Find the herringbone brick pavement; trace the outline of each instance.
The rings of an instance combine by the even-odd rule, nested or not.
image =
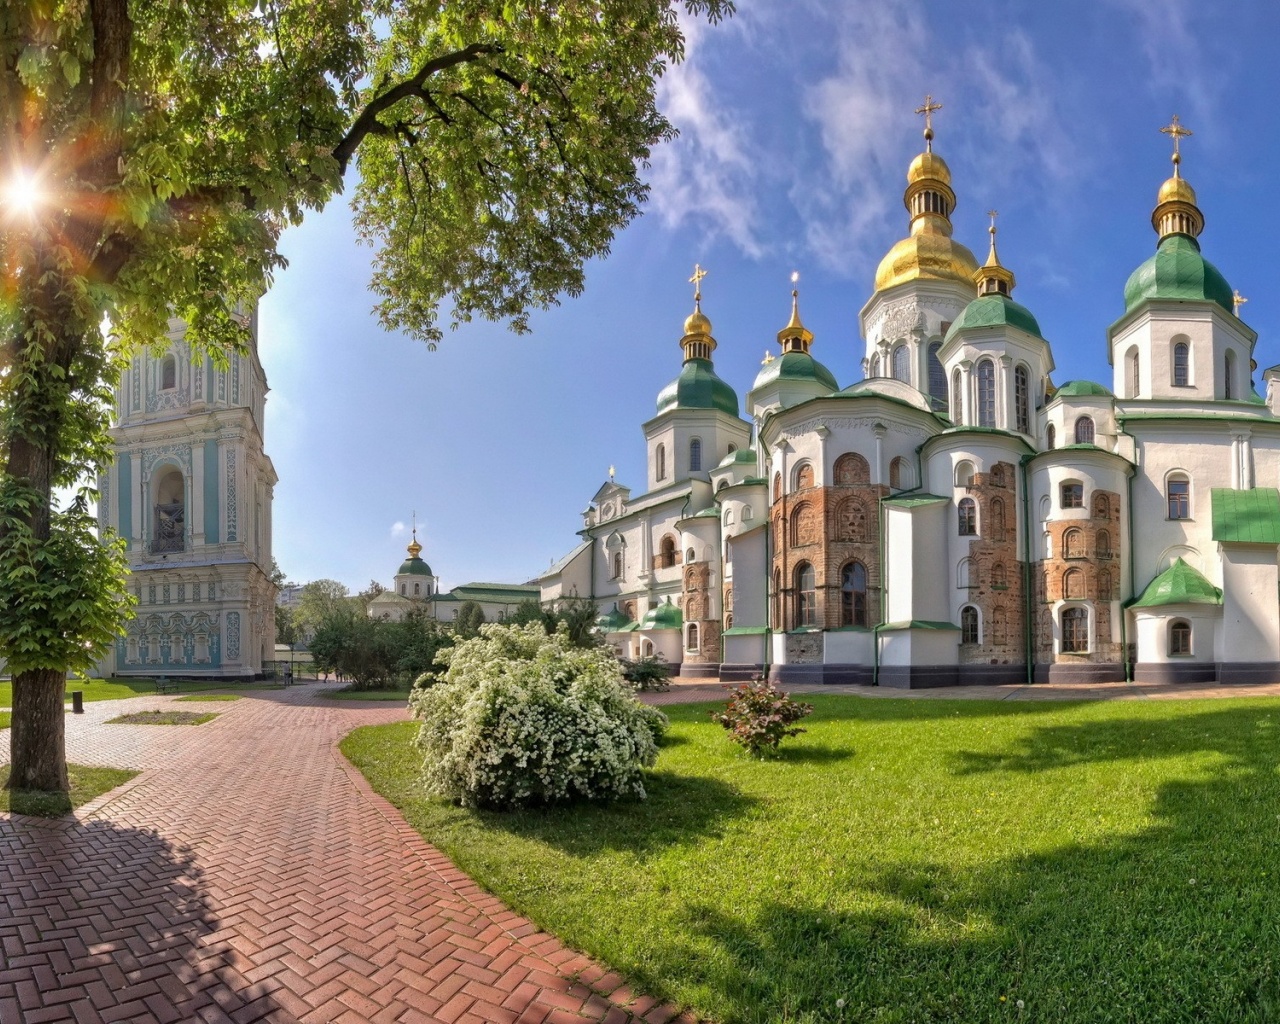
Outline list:
[[[335,747],[353,726],[403,719],[404,709],[327,702],[308,686],[206,706],[220,717],[199,727],[105,725],[105,719],[129,710],[166,706],[173,698],[142,698],[88,705],[84,716],[68,716],[68,748],[71,761],[144,769],[136,780],[56,822],[0,814],[0,1024],[53,1021],[220,1022],[405,1022],[564,1024],[680,1021],[674,1008],[636,994],[618,977],[559,943],[482,891],[412,830],[397,811],[373,792]]]

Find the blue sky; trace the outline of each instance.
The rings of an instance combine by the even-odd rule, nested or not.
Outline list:
[[[690,25],[689,59],[660,83],[662,105],[683,134],[656,154],[648,175],[654,189],[645,214],[617,238],[611,256],[590,266],[585,294],[533,318],[533,334],[517,338],[500,325],[477,323],[448,335],[437,351],[381,329],[371,311],[368,249],[358,248],[342,201],[287,234],[282,246],[291,263],[261,305],[261,353],[270,384],[265,444],[277,467],[274,551],[283,570],[297,582],[331,576],[358,590],[372,577],[388,584],[403,554],[411,511],[416,509],[425,556],[446,587],[474,580],[525,581],[573,546],[580,513],[614,464],[619,481],[639,492],[645,483],[642,422],[653,415],[655,395],[680,370],[680,327],[691,306],[690,273],[695,261],[708,268],[703,305],[715,326],[717,370],[743,397],[789,311],[790,272],[801,272],[801,315],[816,337],[813,350],[845,387],[859,378],[862,347],[857,318],[881,255],[907,231],[901,199],[906,165],[921,146],[918,107],[928,92],[945,105],[935,119],[936,149],[953,168],[956,236],[983,257],[988,208],[1000,209],[1000,256],[1019,278],[1015,297],[1035,313],[1055,352],[1057,383],[1080,377],[1109,382],[1104,330],[1121,313],[1126,276],[1155,249],[1150,214],[1158,185],[1170,172],[1168,139],[1157,131],[1176,112],[1196,134],[1184,143],[1184,170],[1206,215],[1203,252],[1249,300],[1241,315],[1260,334],[1256,357],[1261,368],[1280,361],[1276,337],[1277,141],[1273,130],[1278,79],[1272,42],[1280,31],[1280,6],[1259,1],[1218,7],[1175,0],[1082,0],[1078,3],[740,0],[741,13],[726,25]]]

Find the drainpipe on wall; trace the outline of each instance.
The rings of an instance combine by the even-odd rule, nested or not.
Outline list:
[[[1130,600],[1136,599],[1136,594],[1133,594],[1136,586],[1133,526],[1133,506],[1132,489],[1135,473],[1131,470],[1127,473],[1126,487],[1128,534],[1128,550],[1130,573],[1130,590],[1133,596]],[[1126,682],[1133,682],[1133,664],[1129,657],[1127,638],[1127,603],[1121,601],[1121,633],[1122,655]],[[1135,464],[1138,458],[1138,442],[1135,436],[1134,441]]]
[[[1024,612],[1024,633],[1027,685],[1034,684],[1034,629],[1033,606],[1031,591],[1032,563],[1032,551],[1031,516],[1029,502],[1029,464],[1036,457],[1036,453],[1023,456],[1020,461],[1024,528],[1024,551],[1025,557],[1023,566]]]

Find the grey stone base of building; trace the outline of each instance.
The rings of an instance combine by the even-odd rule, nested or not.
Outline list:
[[[1101,663],[1082,662],[1070,663],[1038,664],[1035,668],[1035,682],[1064,683],[1069,684],[1123,682],[1125,678],[1124,666],[1120,663]]]
[[[800,684],[845,685],[869,685],[873,682],[872,670],[870,666],[847,664],[786,664],[772,666],[769,675],[771,681],[779,684],[796,685]]]
[[[757,663],[753,664],[749,663],[722,663],[719,667],[719,678],[726,682],[745,682],[759,677],[765,673],[765,665]]]
[[[1024,685],[1028,682],[1026,666],[1022,664],[993,665],[973,664],[963,664],[958,667],[958,680],[960,685]]]
[[[954,665],[932,666],[882,666],[879,670],[879,685],[883,687],[906,689],[945,687],[952,687],[961,684],[960,666]]]
[[[1261,663],[1221,663],[1217,665],[1217,681],[1222,684],[1274,683],[1280,680],[1280,663]]]
[[[722,666],[717,663],[697,663],[683,662],[679,667],[678,675],[684,678],[716,678],[720,676]]]
[[[1213,683],[1218,681],[1219,666],[1215,663],[1191,662],[1144,663],[1139,662],[1134,665],[1134,682],[1144,684]]]

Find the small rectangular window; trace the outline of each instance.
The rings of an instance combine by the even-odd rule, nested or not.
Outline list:
[[[1063,483],[1061,487],[1061,507],[1065,509],[1072,508],[1084,508],[1083,491],[1083,485],[1079,483]]]
[[[1189,482],[1185,480],[1169,480],[1168,485],[1168,519],[1173,520],[1184,520],[1190,518],[1189,501]]]

